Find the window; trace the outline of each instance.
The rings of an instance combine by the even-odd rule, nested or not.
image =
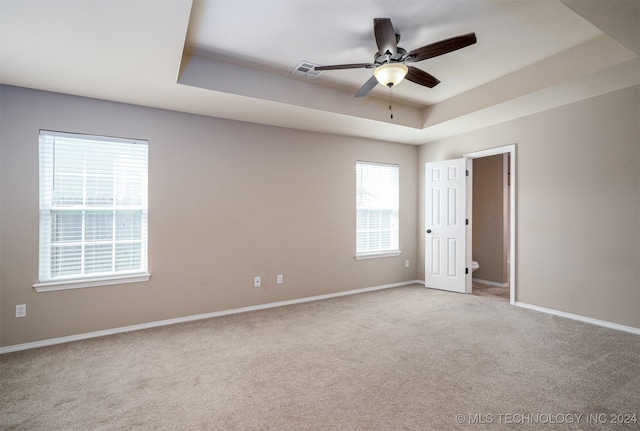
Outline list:
[[[356,169],[357,185],[356,189],[357,211],[356,234],[356,259],[399,255],[399,167],[395,165],[363,162],[357,162]]]
[[[147,218],[148,142],[144,141],[44,131],[40,131],[40,237],[39,282],[34,287],[39,291],[147,280]]]

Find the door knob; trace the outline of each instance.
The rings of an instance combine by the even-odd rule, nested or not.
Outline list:
[[[431,233],[431,229],[427,229],[427,231],[426,231],[428,234]]]

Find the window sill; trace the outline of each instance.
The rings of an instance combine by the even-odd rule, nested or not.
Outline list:
[[[358,260],[371,259],[376,258],[395,257],[399,256],[402,252],[399,250],[393,250],[391,251],[372,252],[368,253],[360,253],[355,255],[355,259]]]
[[[144,282],[148,281],[151,275],[147,272],[142,274],[132,274],[128,275],[94,278],[90,278],[71,280],[60,280],[33,284],[33,288],[38,292],[43,292],[81,288],[130,283],[140,282]]]

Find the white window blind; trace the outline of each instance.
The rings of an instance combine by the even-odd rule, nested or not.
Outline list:
[[[87,280],[147,273],[147,204],[148,182],[148,142],[144,141],[54,132],[41,130],[40,135],[40,256],[39,274],[40,283],[74,280]]]
[[[357,192],[356,255],[377,254],[399,250],[399,167],[395,165],[363,162],[356,162]]]

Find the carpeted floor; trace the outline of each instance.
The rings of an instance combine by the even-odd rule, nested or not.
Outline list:
[[[140,331],[2,355],[0,359],[0,429],[7,430],[420,430],[521,429],[562,430],[640,429],[633,419],[640,420],[640,340],[638,336],[514,307],[495,297],[446,293],[416,285]],[[632,423],[620,425],[610,424],[618,419]]]

